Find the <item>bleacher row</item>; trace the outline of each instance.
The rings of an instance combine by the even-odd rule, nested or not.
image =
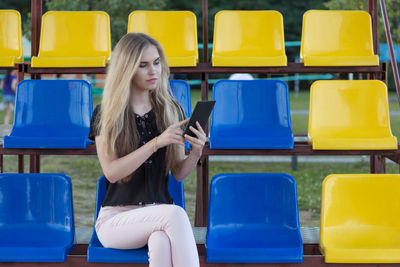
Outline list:
[[[210,187],[210,201],[206,244],[206,261],[213,263],[290,263],[303,261],[303,246],[300,232],[295,179],[287,174],[279,173],[239,174],[219,174],[212,179]],[[322,193],[320,247],[326,262],[341,263],[400,263],[399,221],[396,216],[400,210],[398,198],[398,189],[400,185],[400,175],[378,174],[355,174],[351,175],[330,175],[324,179]],[[75,234],[71,179],[63,174],[0,174],[0,190],[2,194],[0,205],[0,262],[63,262],[75,246]],[[148,263],[148,251],[146,247],[138,249],[124,250],[104,248],[99,241],[94,229],[87,251],[87,262],[124,263]],[[184,206],[184,197],[183,184],[170,177],[169,189],[176,205]],[[100,177],[97,186],[95,220],[105,193],[104,177]]]
[[[41,29],[39,51],[38,55],[31,58],[31,68],[96,67],[105,67],[111,55],[110,26],[110,19],[107,13],[102,11],[50,11],[43,14]],[[300,57],[305,66],[379,66],[379,56],[374,54],[372,35],[371,16],[365,11],[343,11],[311,10],[304,13]],[[212,59],[212,66],[288,66],[284,43],[283,16],[277,11],[231,11],[225,10],[217,13],[215,18]],[[144,32],[156,38],[163,46],[170,66],[196,66],[198,62],[197,26],[196,17],[191,11],[134,11],[129,15],[127,32]],[[21,20],[19,12],[14,10],[0,10],[0,31],[2,35],[0,43],[0,67],[10,67],[23,62]]]
[[[311,85],[308,139],[314,150],[397,150],[397,138],[391,133],[387,89],[383,82],[375,80],[333,80],[331,81],[316,81]],[[213,99],[217,102],[211,117],[209,143],[210,149],[293,149],[294,144],[291,124],[288,85],[281,80],[256,80],[250,81],[220,80],[213,87]],[[76,80],[59,81],[55,80],[26,80],[18,83],[16,99],[15,121],[10,135],[4,137],[3,148],[85,149],[90,140],[87,139],[91,115],[93,110],[90,84],[84,81]],[[188,118],[191,113],[190,86],[184,81],[170,80],[172,93],[182,105]]]
[[[296,186],[295,179],[288,174],[220,174],[211,181],[206,244],[207,262],[302,262],[303,249],[299,226]],[[400,210],[398,195],[400,175],[331,175],[324,181],[322,194],[320,246],[327,262],[400,262],[399,222],[396,215]],[[64,261],[73,248],[75,232],[73,218],[71,181],[64,175],[38,174],[0,174],[0,231],[0,261]],[[314,149],[378,149],[397,149],[397,141],[390,129],[387,89],[385,84],[378,80],[361,81],[316,81],[311,88],[308,139]],[[259,81],[222,81],[215,83],[213,94],[216,104],[211,120],[209,146],[213,149],[293,149],[293,144],[287,84],[279,80]],[[92,109],[90,85],[83,81],[49,81],[31,80],[18,84],[14,125],[11,134],[4,138],[3,148],[85,148],[88,143],[87,137]],[[31,68],[105,67],[111,54],[109,17],[105,12],[50,11],[43,15],[39,55],[32,58]],[[379,64],[378,56],[373,52],[370,14],[360,11],[323,11],[314,10],[304,13],[301,58],[305,66],[375,66]],[[216,15],[212,61],[212,66],[286,66],[282,15],[275,11],[221,11]],[[145,32],[156,38],[164,47],[170,66],[195,66],[198,62],[196,18],[193,13],[185,11],[135,11],[129,16],[128,31]],[[20,17],[17,11],[0,10],[0,26],[7,34],[9,42],[0,43],[0,66],[9,67],[22,62],[22,48],[16,48],[21,42]],[[147,262],[147,248],[135,250],[118,250],[102,248],[94,231],[87,252],[87,260],[91,262]],[[184,81],[171,81],[172,93],[182,105],[186,115],[190,116],[190,88]],[[170,184],[170,191],[175,203],[184,207],[183,184]],[[104,193],[104,177],[97,184],[96,215]]]

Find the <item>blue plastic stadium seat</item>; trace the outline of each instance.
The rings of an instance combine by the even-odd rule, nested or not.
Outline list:
[[[212,115],[210,131],[210,148],[215,149],[292,149],[294,145],[293,136],[291,125],[288,90],[287,84],[279,80],[222,80],[215,83],[213,90],[213,98],[216,102]]]
[[[186,117],[189,118],[191,115],[191,99],[190,88],[189,84],[185,81],[181,80],[169,80],[170,84],[173,95],[178,102],[182,107],[184,111]]]
[[[270,173],[258,173],[256,174],[220,174],[214,177],[211,182],[208,218],[208,229],[206,239],[206,261],[216,263],[264,263],[303,262],[303,248],[299,224],[296,185],[294,178],[288,174]]]
[[[92,237],[87,250],[87,262],[98,262],[121,263],[148,263],[148,251],[147,247],[142,248],[138,249],[124,250],[107,248],[104,248],[98,239],[95,229],[93,231]],[[169,179],[169,191],[173,200],[175,204],[185,208],[184,191],[184,186],[183,182],[177,182],[170,174]],[[97,181],[97,188],[95,210],[95,223],[102,203],[105,197],[106,189],[105,181],[105,177],[103,176]]]
[[[184,111],[186,118],[189,118],[191,115],[191,99],[190,88],[189,84],[185,81],[181,80],[170,80],[170,84],[172,92],[175,98],[182,107]],[[186,149],[190,149],[190,145],[186,140],[185,142],[185,147]]]
[[[93,109],[91,87],[88,82],[81,80],[27,80],[19,83],[17,88],[16,99],[16,105],[14,119],[14,124],[10,135],[4,137],[4,148],[44,148],[48,149],[65,148],[70,148],[83,149],[87,147],[90,122]]]
[[[63,262],[75,246],[75,233],[73,209],[72,186],[70,178],[63,174],[0,174],[0,262]]]

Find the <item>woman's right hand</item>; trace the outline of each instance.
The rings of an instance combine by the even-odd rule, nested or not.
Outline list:
[[[157,137],[157,148],[159,148],[170,145],[171,144],[177,144],[184,145],[185,140],[183,136],[183,132],[181,128],[184,124],[188,123],[188,122],[190,118],[184,120],[174,124],[170,125],[162,134]]]

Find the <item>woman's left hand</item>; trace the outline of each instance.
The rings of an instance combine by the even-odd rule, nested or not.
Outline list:
[[[196,122],[197,129],[193,128],[195,127],[190,126],[190,130],[197,136],[193,137],[186,134],[184,137],[191,145],[191,150],[190,154],[192,154],[197,157],[198,160],[201,157],[203,148],[207,139],[206,135],[204,131],[198,122]]]

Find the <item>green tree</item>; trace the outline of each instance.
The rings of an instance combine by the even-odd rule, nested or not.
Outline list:
[[[95,1],[91,0],[49,0],[45,2],[46,10],[77,10],[81,11],[92,10],[99,10],[107,12],[110,16],[111,32],[112,46],[114,46],[118,41],[127,31],[128,15],[135,10],[159,10],[164,8],[166,4],[165,0],[138,0],[134,1],[124,0],[99,0]]]
[[[400,44],[400,0],[385,0],[388,17],[391,30],[392,39],[395,44]],[[364,0],[354,0],[350,1],[346,0],[330,0],[324,4],[328,9],[339,10],[354,10],[352,9],[361,10],[368,10],[368,1]],[[383,21],[380,8],[378,14],[379,18],[378,19],[378,38],[379,42],[386,42],[385,30],[384,28]]]
[[[25,17],[25,19],[27,14],[30,9],[30,5],[31,1],[29,0],[2,0],[0,3],[0,9],[14,9],[20,12],[22,17]]]
[[[4,0],[0,1],[0,9],[13,9],[19,11],[21,15],[21,20],[23,28],[23,32],[26,37],[30,38],[30,18],[31,20],[30,14],[31,4],[31,0]]]

